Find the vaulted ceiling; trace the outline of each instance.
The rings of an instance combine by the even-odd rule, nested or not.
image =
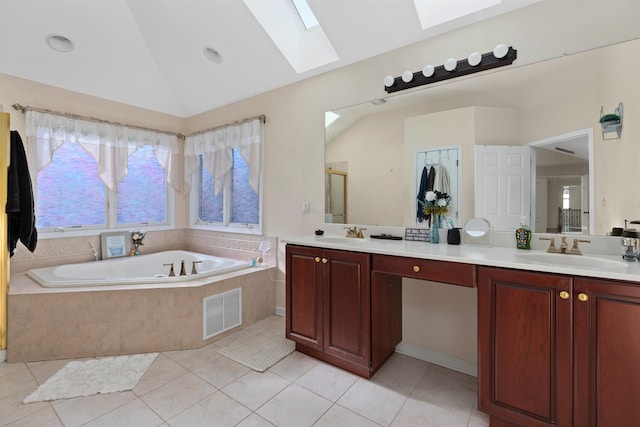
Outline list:
[[[307,0],[339,59],[298,74],[243,0],[0,0],[0,73],[5,74],[180,117],[188,117],[407,45],[529,4],[536,0],[505,0],[482,11],[425,29],[421,26],[413,0]],[[49,35],[60,35],[73,41],[74,50],[64,53],[51,49],[45,41]],[[214,63],[204,57],[203,50],[206,46],[220,53],[222,63]],[[291,0],[261,0],[266,7],[273,8]],[[456,4],[453,0],[438,2]]]

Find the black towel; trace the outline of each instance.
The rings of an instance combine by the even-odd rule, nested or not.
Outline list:
[[[8,216],[8,240],[10,256],[13,256],[18,240],[22,242],[31,252],[35,251],[37,244],[37,231],[35,225],[36,221],[35,216],[32,184],[30,176],[24,147],[18,131],[11,131],[10,160],[8,171],[6,212]]]
[[[428,170],[426,166],[423,169],[419,186],[418,195],[417,193],[418,204],[417,208],[416,217],[418,222],[423,222],[427,217],[423,210],[423,206],[420,202],[424,203],[425,199],[425,194],[427,190],[428,182]]]

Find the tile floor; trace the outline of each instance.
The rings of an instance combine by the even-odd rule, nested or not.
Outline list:
[[[475,378],[396,353],[371,380],[366,380],[297,352],[293,353],[263,373],[255,372],[217,353],[217,349],[246,334],[245,329],[200,349],[161,353],[135,388],[130,391],[48,402],[21,404],[22,400],[68,361],[58,361],[8,364],[0,362],[0,426],[115,426],[119,427],[170,426],[285,426],[348,427],[369,426],[467,426],[471,427],[488,426],[488,417],[477,410],[477,382]],[[262,328],[266,322],[281,322],[284,330],[284,321],[281,317],[273,316],[246,329]]]

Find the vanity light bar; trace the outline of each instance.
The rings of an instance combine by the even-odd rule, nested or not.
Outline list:
[[[395,77],[387,76],[384,80],[386,93],[391,93],[433,83],[450,79],[512,64],[517,57],[517,50],[510,47],[505,51],[499,52],[499,47],[505,46],[498,45],[494,51],[482,54],[478,63],[478,53],[473,53],[466,59],[455,61],[455,59],[449,58],[444,65],[433,67],[429,65],[425,66],[424,70],[412,73],[406,70],[401,76]]]

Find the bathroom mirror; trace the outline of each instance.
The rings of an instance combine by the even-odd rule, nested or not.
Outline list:
[[[640,138],[639,117],[626,116],[621,142],[604,141],[598,121],[601,109],[608,113],[621,102],[625,103],[625,112],[640,109],[640,81],[637,77],[640,66],[640,40],[626,42],[523,66],[503,69],[438,84],[415,91],[387,97],[384,101],[370,102],[332,110],[329,114],[335,119],[326,128],[325,148],[326,164],[340,163],[349,176],[346,204],[349,223],[367,225],[413,226],[413,191],[411,182],[414,166],[405,146],[405,122],[412,117],[436,114],[453,114],[442,123],[441,137],[424,141],[424,148],[455,144],[461,144],[463,161],[460,224],[474,216],[473,173],[473,145],[524,145],[581,129],[592,129],[594,158],[590,159],[594,172],[589,220],[594,224],[592,234],[606,234],[613,226],[624,226],[624,219],[640,219],[640,197],[617,165],[620,161],[632,168],[640,154],[640,148],[628,141]],[[547,225],[540,224],[548,233],[558,229],[547,214]],[[544,172],[549,178],[553,169],[574,168],[555,163]],[[567,185],[573,192],[578,184],[573,182]],[[465,132],[474,136],[466,139],[460,135]],[[460,125],[473,122],[474,127]],[[543,213],[544,206],[535,210]]]

